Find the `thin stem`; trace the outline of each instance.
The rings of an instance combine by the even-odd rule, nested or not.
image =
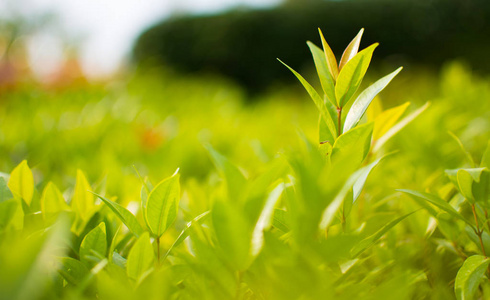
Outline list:
[[[160,263],[160,237],[157,237],[156,241],[157,245],[157,259],[159,265]]]
[[[485,257],[487,257],[484,246],[482,238],[482,235],[483,231],[481,230],[480,229],[477,215],[476,211],[475,206],[473,203],[471,206],[472,207],[472,211],[474,216],[477,230],[477,234],[479,238],[480,242],[480,247],[481,245],[482,252]]]
[[[338,107],[337,109],[338,125],[338,135],[339,137],[342,133],[341,124],[342,124],[341,119],[342,111],[342,107]]]

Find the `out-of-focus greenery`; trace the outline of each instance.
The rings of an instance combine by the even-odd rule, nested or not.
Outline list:
[[[182,299],[353,299],[450,299],[455,297],[454,281],[465,257],[481,253],[479,245],[461,230],[447,230],[452,225],[462,227],[459,220],[444,215],[449,222],[436,221],[433,211],[395,189],[410,189],[438,195],[446,200],[460,197],[444,170],[468,166],[467,157],[449,131],[459,137],[478,164],[490,138],[490,90],[488,78],[475,76],[463,64],[451,63],[436,75],[424,72],[401,73],[368,110],[366,118],[411,100],[411,112],[430,100],[431,106],[385,145],[380,154],[397,151],[382,160],[369,176],[364,189],[345,224],[333,222],[324,239],[317,243],[304,236],[311,224],[297,222],[321,213],[305,209],[299,201],[294,216],[285,214],[294,199],[304,199],[308,209],[308,199],[319,199],[332,194],[325,179],[337,180],[334,175],[325,175],[317,147],[318,112],[304,92],[294,87],[278,88],[250,105],[241,89],[222,79],[182,77],[140,69],[130,78],[120,78],[106,84],[56,87],[25,83],[0,94],[0,172],[0,220],[9,222],[0,224],[0,299],[164,299],[178,297]],[[134,169],[155,185],[178,169],[180,177],[182,197],[175,225],[163,233],[160,246],[156,243],[154,225],[145,223],[139,204],[141,198],[152,201]],[[296,187],[286,186],[275,208],[273,225],[263,224],[262,251],[252,260],[248,260],[248,245],[240,242],[246,232],[226,231],[230,228],[242,228],[265,190],[272,199],[277,181],[270,178],[280,178]],[[93,197],[87,189],[107,198],[94,204],[96,213],[86,220],[72,212],[49,215],[48,206],[58,213],[66,209],[64,201],[80,201],[79,197]],[[141,233],[129,217],[116,214],[111,200],[134,212],[140,227],[151,228],[152,237]],[[7,174],[26,185],[8,186],[23,199],[23,208],[14,205],[5,185]],[[190,238],[171,246],[191,219],[194,224],[185,232]],[[249,190],[241,190],[237,170],[254,186]],[[460,203],[456,207],[465,218],[472,220],[471,209]],[[490,295],[488,283],[483,283],[477,294]],[[25,159],[33,173],[34,190],[29,190],[29,172]],[[290,167],[298,182],[283,176]],[[373,82],[374,76],[368,73],[364,87]],[[477,275],[483,274],[468,263],[466,267]],[[479,257],[475,264],[486,266],[487,260]],[[401,221],[393,228],[386,228],[392,221]],[[49,184],[50,180],[59,188],[60,194]],[[161,263],[154,264],[158,251]],[[436,212],[444,212],[436,207],[428,206]],[[123,226],[119,218],[129,218]],[[16,221],[23,212],[23,222]]]
[[[324,34],[336,53],[340,53],[350,41],[349,37],[363,27],[367,29],[364,40],[368,44],[378,41],[382,43],[376,51],[374,65],[384,64],[394,67],[416,65],[438,69],[447,60],[461,59],[467,61],[476,70],[490,72],[490,64],[483,58],[490,50],[490,44],[486,34],[490,25],[490,2],[485,0],[462,1],[458,0],[404,0],[326,1],[299,1],[264,10],[237,10],[214,15],[180,16],[164,20],[142,33],[133,51],[135,62],[162,65],[163,69],[171,67],[183,72],[208,72],[226,75],[251,90],[259,91],[266,90],[275,82],[293,81],[273,60],[277,57],[302,71],[303,67],[310,66],[310,54],[304,45],[305,39],[320,44],[315,32],[318,27],[325,29]]]

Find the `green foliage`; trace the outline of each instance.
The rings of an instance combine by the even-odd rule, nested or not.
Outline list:
[[[244,105],[239,90],[221,81],[164,76],[165,81],[148,74],[137,73],[131,80],[114,85],[39,91],[40,95],[31,95],[31,85],[5,94],[5,106],[0,106],[0,153],[0,168],[12,174],[0,173],[0,298],[13,299],[362,299],[488,298],[490,286],[485,278],[490,248],[488,181],[490,123],[488,118],[489,104],[480,100],[490,96],[489,84],[455,64],[442,73],[442,79],[401,73],[405,80],[392,80],[399,70],[377,80],[363,70],[371,56],[360,50],[360,34],[352,41],[339,63],[320,31],[323,50],[308,42],[322,87],[322,95],[293,71],[314,99],[314,106],[287,88],[266,96],[260,105]],[[344,91],[352,91],[364,76],[364,82],[341,108],[334,91],[339,81],[353,84]],[[430,108],[416,99],[434,99]],[[356,62],[350,79],[344,70]],[[455,142],[448,131],[457,133],[462,139]],[[410,99],[418,109],[409,108]]]

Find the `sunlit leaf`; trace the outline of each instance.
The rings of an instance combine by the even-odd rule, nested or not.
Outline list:
[[[337,134],[336,125],[333,118],[331,117],[331,113],[335,114],[335,112],[331,112],[331,106],[327,106],[326,103],[313,87],[298,73],[290,67],[280,60],[279,60],[282,64],[286,66],[298,79],[302,84],[312,99],[320,113],[326,124],[330,134],[327,140],[333,141],[337,138]]]
[[[40,202],[42,214],[46,217],[64,210],[69,210],[69,207],[65,201],[62,194],[56,186],[56,185],[51,182],[49,182],[46,186],[42,194]]]
[[[474,299],[475,294],[481,281],[484,279],[484,275],[490,263],[490,259],[480,255],[474,255],[467,258],[458,272],[456,276],[455,283],[455,292],[457,299],[464,300]]]
[[[342,107],[346,105],[355,93],[360,85],[370,63],[374,49],[379,45],[376,43],[359,52],[358,54],[351,59],[349,61],[341,70],[338,77],[335,89],[336,96],[337,102],[337,106]]]
[[[388,131],[400,118],[406,110],[410,103],[411,102],[407,102],[403,104],[384,111],[379,114],[374,120],[373,140],[376,141]]]
[[[318,76],[319,76],[320,82],[326,97],[327,97],[328,101],[334,105],[336,104],[335,93],[335,85],[334,80],[328,68],[325,53],[319,48],[311,42],[307,42],[308,45],[313,56],[314,61]]]
[[[158,237],[159,237],[170,227],[177,217],[178,208],[180,199],[180,181],[179,183],[180,174],[176,172],[175,174],[170,177],[165,179],[155,186],[148,197],[148,200],[146,210],[148,224],[152,233]]]
[[[11,174],[8,182],[8,186],[11,192],[16,196],[22,198],[30,206],[33,196],[34,190],[34,182],[32,172],[29,167],[26,160],[24,160],[13,170]]]
[[[395,71],[384,77],[380,79],[363,91],[357,98],[354,102],[347,115],[345,121],[343,131],[344,133],[355,127],[362,117],[371,103],[375,96],[385,88],[389,83],[402,69],[402,66]]]
[[[95,205],[94,197],[91,191],[91,187],[82,171],[81,170],[77,170],[76,182],[75,189],[71,204],[73,210],[77,212],[79,217],[84,221],[86,221],[92,216]]]
[[[332,76],[334,80],[336,80],[339,72],[338,67],[337,61],[334,54],[323,35],[322,31],[318,28],[322,43],[323,49],[325,54],[326,60],[330,73]]]
[[[339,69],[342,70],[342,69],[358,52],[359,47],[363,32],[364,32],[364,28],[362,28],[352,41],[349,44],[344,51],[339,64]]]
[[[337,140],[333,146],[331,157],[332,160],[339,158],[336,157],[350,156],[351,160],[359,164],[364,160],[368,153],[370,148],[371,142],[372,132],[374,124],[372,123],[373,122],[361,125],[341,135]]]
[[[127,273],[129,277],[135,280],[139,280],[150,268],[154,261],[154,251],[150,241],[149,233],[145,231],[139,238],[130,251],[128,256],[127,265]]]

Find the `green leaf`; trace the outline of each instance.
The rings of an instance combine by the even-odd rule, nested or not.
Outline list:
[[[388,75],[380,79],[363,91],[357,98],[350,109],[346,117],[343,130],[344,133],[356,126],[361,119],[364,114],[371,103],[375,96],[385,88],[389,83],[402,69],[402,66],[396,70]]]
[[[225,181],[227,189],[228,197],[237,199],[241,197],[245,188],[247,181],[246,179],[240,170],[224,156],[215,150],[209,144],[206,147],[215,166],[218,170]]]
[[[423,112],[430,106],[430,102],[427,102],[426,104],[409,115],[404,118],[400,121],[394,126],[385,133],[382,137],[377,140],[373,148],[373,152],[375,153],[390,139],[397,133],[401,130],[411,122],[418,116]]]
[[[410,104],[410,101],[403,104],[384,111],[379,114],[374,120],[373,139],[375,141],[377,140],[387,132],[399,119],[403,114],[407,108]]]
[[[422,192],[412,190],[404,189],[400,189],[396,191],[398,191],[403,192],[410,195],[427,201],[431,204],[448,213],[455,218],[463,221],[474,229],[474,226],[467,220],[448,203],[443,200],[440,198],[434,195]]]
[[[260,252],[263,246],[264,242],[264,230],[268,229],[272,224],[272,220],[274,211],[274,207],[281,196],[285,186],[283,182],[271,191],[268,197],[253,231],[252,236],[252,246],[251,250],[252,256],[257,256]]]
[[[0,230],[1,230],[7,227],[11,222],[15,215],[15,213],[19,205],[19,202],[15,199],[9,199],[0,203]]]
[[[13,198],[13,196],[9,188],[8,187],[6,182],[4,178],[2,177],[0,177],[0,203]]]
[[[372,246],[384,235],[391,229],[401,221],[414,213],[415,212],[410,212],[412,213],[407,214],[392,221],[383,227],[375,233],[359,242],[351,251],[351,253],[354,258],[358,256],[366,250]]]
[[[465,169],[446,170],[446,173],[449,178],[455,185],[460,192],[466,199],[472,203],[475,203],[476,200],[473,191],[475,187],[478,188],[483,173],[488,172],[488,169],[484,168],[469,168]],[[481,188],[485,189],[488,183],[484,180],[486,182],[482,182]],[[487,200],[485,199],[477,199],[480,200]],[[483,193],[486,191],[482,191]]]
[[[309,47],[313,57],[315,65],[320,81],[322,88],[328,100],[334,105],[336,104],[335,93],[335,85],[334,80],[328,68],[327,64],[326,55],[322,50],[312,43],[308,41],[307,44]]]
[[[26,160],[24,160],[13,170],[11,174],[8,182],[8,186],[13,194],[18,197],[21,198],[30,206],[32,199],[34,191],[34,182],[32,172],[29,167]]]
[[[323,49],[325,54],[326,60],[330,73],[335,81],[337,79],[339,71],[337,63],[337,61],[333,52],[330,47],[326,41],[322,32],[319,27],[318,28],[322,43]]]
[[[213,227],[220,247],[223,255],[233,267],[235,270],[240,271],[245,270],[249,265],[251,261],[251,249],[252,227],[247,221],[242,212],[230,203],[218,199],[214,204],[211,212]]]
[[[344,51],[339,64],[339,69],[342,70],[342,69],[358,52],[359,47],[363,32],[364,32],[364,28],[362,28],[359,32],[355,37],[349,44]]]
[[[480,167],[485,167],[490,169],[490,141],[489,141],[487,146],[482,157],[481,164],[480,162]]]
[[[278,59],[281,63],[287,67],[298,79],[302,84],[308,93],[315,104],[326,124],[330,134],[329,138],[327,140],[331,141],[335,141],[337,137],[337,132],[336,125],[333,118],[331,117],[331,113],[329,107],[331,108],[333,106],[327,106],[326,103],[313,87],[298,73],[296,71],[280,60]]]
[[[475,168],[476,166],[476,165],[471,155],[465,148],[463,144],[459,138],[453,133],[449,131],[449,135],[454,139],[457,144],[458,144],[459,148],[464,155],[469,164],[470,164],[471,168]]]
[[[357,54],[354,58],[350,59],[348,63],[342,68],[339,74],[336,85],[335,90],[337,102],[337,107],[342,107],[346,105],[355,93],[360,85],[370,63],[374,49],[379,45],[376,43],[363,50]]]
[[[58,271],[69,284],[76,285],[80,284],[89,273],[89,269],[83,264],[81,262],[70,257],[62,257],[60,259],[61,265]]]
[[[488,266],[490,263],[490,259],[480,255],[474,255],[467,258],[458,272],[456,276],[455,283],[455,291],[457,299],[461,300],[465,300],[474,299],[474,295],[479,285],[483,278]]]
[[[177,171],[175,174],[170,177],[163,180],[153,189],[148,197],[146,212],[148,224],[152,233],[158,237],[162,236],[165,231],[170,227],[175,220],[177,216],[180,197],[180,185],[179,181],[180,175]]]
[[[42,213],[45,218],[50,215],[52,215],[64,210],[69,210],[69,207],[65,201],[61,193],[54,183],[49,182],[46,186],[42,194],[40,202],[41,208]]]
[[[91,192],[91,188],[85,176],[81,170],[77,170],[76,182],[75,189],[71,204],[72,208],[83,221],[88,221],[92,215],[95,207],[95,203],[93,194]]]
[[[371,142],[372,133],[374,124],[372,123],[373,122],[361,125],[341,135],[336,141],[333,146],[331,157],[331,160],[344,158],[346,156],[350,156],[351,161],[360,164],[364,160],[368,153],[370,148]]]
[[[209,215],[210,211],[207,211],[199,215],[186,224],[186,226],[182,231],[163,257],[163,260],[169,255],[172,250],[183,242],[189,235],[189,231],[192,227],[194,224],[202,222],[205,218]]]
[[[139,237],[144,231],[140,224],[134,215],[128,210],[119,204],[108,199],[100,195],[93,193],[95,195],[103,201],[114,213],[126,226],[136,237]]]
[[[151,267],[154,261],[154,251],[150,240],[149,233],[145,231],[139,238],[130,251],[128,256],[127,263],[127,271],[128,277],[138,281]]]
[[[290,220],[289,220],[287,211],[280,209],[275,208],[274,212],[273,221],[273,226],[278,229],[285,233],[289,232],[290,230]]]
[[[99,256],[105,257],[107,251],[106,228],[105,223],[101,222],[98,226],[91,230],[84,238],[80,246],[80,257],[81,261],[87,264],[92,260],[88,257]]]

